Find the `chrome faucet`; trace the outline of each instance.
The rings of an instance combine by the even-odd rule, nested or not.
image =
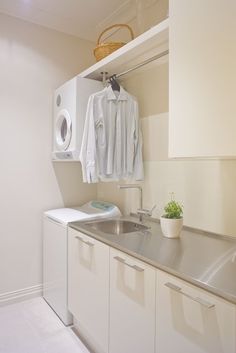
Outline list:
[[[137,213],[139,216],[139,221],[142,222],[143,220],[143,215],[151,216],[154,209],[155,209],[156,205],[154,205],[154,206],[151,210],[143,209],[143,196],[142,187],[140,185],[136,184],[126,184],[120,185],[119,183],[118,188],[121,189],[125,189],[134,188],[139,190],[140,192],[139,204],[139,208],[137,209]]]

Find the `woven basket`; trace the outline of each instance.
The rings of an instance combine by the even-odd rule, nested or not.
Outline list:
[[[126,24],[116,24],[107,28],[102,32],[98,38],[97,43],[97,45],[94,50],[94,55],[96,59],[96,61],[99,61],[113,52],[121,47],[127,43],[123,42],[114,42],[100,43],[100,41],[104,33],[113,28],[118,27],[125,27],[129,30],[131,37],[131,39],[134,39],[134,34],[131,28],[131,27]]]

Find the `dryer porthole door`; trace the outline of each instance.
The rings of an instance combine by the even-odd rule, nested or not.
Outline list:
[[[57,147],[60,151],[66,151],[69,146],[71,140],[72,134],[72,122],[69,114],[67,110],[63,109],[59,113],[56,120],[55,133],[55,140]]]

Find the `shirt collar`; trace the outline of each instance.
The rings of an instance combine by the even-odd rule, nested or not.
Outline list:
[[[110,100],[124,101],[128,100],[128,93],[124,90],[122,86],[120,86],[120,90],[118,98],[116,96],[111,86],[109,86],[106,88],[107,94],[107,99]]]

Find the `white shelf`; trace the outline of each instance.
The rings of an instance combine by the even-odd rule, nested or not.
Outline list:
[[[101,72],[108,72],[108,75],[117,74],[122,71],[126,70],[149,58],[162,52],[168,48],[169,26],[169,19],[166,19],[139,36],[108,56],[103,59],[87,69],[77,76],[90,78],[100,80],[102,79]]]

